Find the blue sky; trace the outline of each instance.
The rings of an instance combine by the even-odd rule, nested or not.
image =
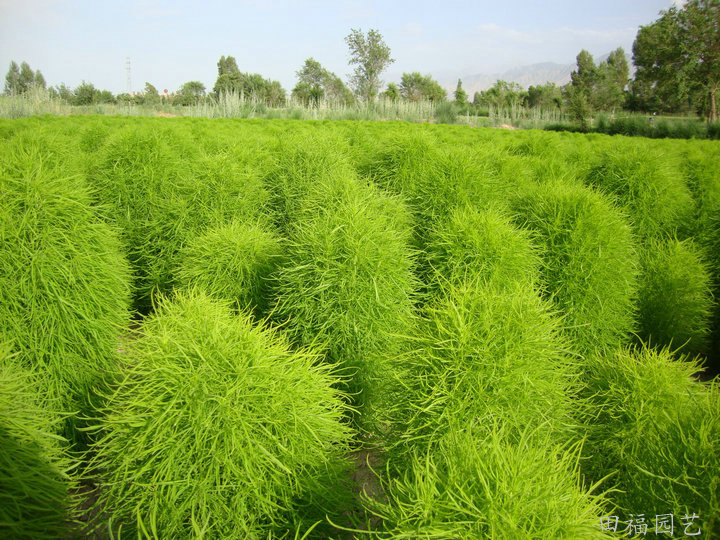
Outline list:
[[[174,90],[189,80],[201,80],[210,90],[216,78],[216,63],[221,55],[233,55],[242,71],[255,72],[280,81],[288,91],[295,85],[295,73],[310,55],[345,80],[351,71],[344,38],[352,28],[380,30],[395,60],[384,76],[386,82],[399,79],[403,72],[418,71],[448,80],[479,73],[494,73],[539,62],[571,63],[583,47],[598,57],[622,45],[629,53],[638,27],[656,21],[659,11],[672,6],[672,0],[564,0],[544,2],[527,0],[415,2],[398,1],[248,0],[225,1],[105,0],[0,0],[0,68],[6,73],[11,60],[28,62],[33,69],[40,69],[50,86],[64,82],[72,88],[84,80],[115,93],[126,91],[126,57],[131,58],[132,90],[141,90],[147,80],[160,89]]]

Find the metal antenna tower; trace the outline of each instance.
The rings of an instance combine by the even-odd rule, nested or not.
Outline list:
[[[132,94],[131,85],[131,66],[130,59],[128,56],[126,59],[126,84],[127,88],[126,89],[128,95]]]

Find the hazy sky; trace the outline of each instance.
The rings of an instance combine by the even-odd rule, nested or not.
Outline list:
[[[564,0],[541,2],[536,0],[410,1],[237,0],[233,1],[207,0],[184,1],[148,0],[0,0],[0,69],[6,73],[11,60],[28,62],[33,69],[40,69],[50,86],[64,82],[72,88],[84,80],[115,93],[126,91],[126,57],[131,59],[132,90],[139,91],[148,80],[160,90],[175,90],[188,80],[200,80],[211,90],[217,75],[216,63],[221,55],[234,55],[241,71],[255,72],[280,81],[288,91],[296,84],[295,73],[310,55],[345,80],[351,71],[344,38],[352,28],[380,30],[395,59],[383,79],[397,82],[404,71],[419,71],[446,80],[478,73],[495,73],[516,67],[541,62],[571,63],[583,47],[598,57],[622,45],[629,54],[638,26],[656,21],[659,11],[673,4],[672,0]]]

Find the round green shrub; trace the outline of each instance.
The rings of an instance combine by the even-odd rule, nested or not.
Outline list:
[[[526,284],[489,284],[477,277],[455,284],[448,284],[437,298],[424,308],[393,376],[397,383],[396,398],[387,408],[382,419],[386,426],[383,444],[397,455],[428,444],[446,432],[453,419],[497,420],[505,426],[508,434],[518,434],[531,427],[563,443],[577,435],[577,423],[572,414],[576,369],[568,356],[558,322],[551,310],[551,305]]]
[[[711,279],[707,266],[693,243],[688,241],[669,240],[661,242],[654,242],[647,246],[641,259],[643,271],[639,294],[639,335],[653,345],[671,346],[685,352],[702,353],[706,351],[714,302],[711,291]]]
[[[406,332],[412,313],[416,284],[412,271],[414,257],[408,246],[410,231],[408,213],[399,201],[351,178],[344,178],[345,186],[338,190],[338,181],[334,180],[318,200],[323,202],[305,207],[305,218],[293,223],[287,250],[287,263],[277,272],[275,317],[280,322],[288,321],[287,330],[296,341],[303,344],[323,343],[329,361],[348,369],[350,393],[356,396],[356,403],[365,405],[363,414],[370,415],[370,403],[383,393],[373,395],[383,377],[382,370],[388,367],[381,359],[391,355],[397,341],[395,336]],[[318,184],[315,188],[320,195],[326,185]]]
[[[14,147],[0,159],[0,279],[0,333],[15,342],[19,355],[19,362],[39,374],[51,407],[64,412],[90,412],[95,387],[116,369],[119,339],[129,321],[130,279],[128,264],[122,253],[116,232],[98,218],[86,185],[76,176],[64,176],[60,169],[47,167],[39,153],[31,147]],[[69,431],[66,436],[73,439],[76,435]]]
[[[347,451],[351,432],[342,417],[346,411],[341,394],[333,387],[337,379],[329,366],[318,364],[319,357],[310,350],[292,351],[280,333],[254,325],[247,316],[232,314],[228,305],[211,299],[199,291],[180,292],[172,302],[164,300],[146,321],[124,360],[126,374],[108,398],[104,417],[99,419],[100,438],[93,448],[98,453],[90,467],[100,471],[99,502],[112,529],[137,534],[174,537],[203,536],[230,538],[266,537],[270,531],[284,528],[283,514],[291,511],[292,499],[301,495]]]
[[[16,364],[8,345],[0,343],[0,535],[4,538],[65,538],[70,532],[73,504],[69,489],[75,485],[66,472],[72,463],[62,448],[56,434],[57,428],[53,426],[53,415],[38,403],[37,399],[40,388],[25,369]]]
[[[459,283],[466,279],[481,278],[485,281],[502,285],[516,283],[534,284],[539,280],[540,257],[527,232],[516,227],[503,211],[495,208],[480,210],[471,206],[464,206],[453,210],[448,221],[435,228],[428,241],[427,256],[430,265],[439,280]]]
[[[569,183],[553,182],[526,189],[513,199],[512,205],[518,217],[518,222],[532,231],[542,250],[543,265],[541,270],[545,293],[554,301],[565,317],[565,327],[580,353],[590,352],[596,348],[613,347],[628,340],[634,328],[638,265],[633,236],[626,219],[605,197],[582,186]]]
[[[200,154],[186,138],[182,130],[164,131],[147,126],[141,130],[123,130],[107,142],[89,176],[106,211],[107,218],[118,225],[133,270],[135,281],[135,307],[145,314],[151,310],[153,294],[168,293],[173,287],[173,272],[177,264],[177,256],[182,246],[207,228],[233,219],[252,222],[261,221],[266,210],[267,196],[260,177],[229,151],[220,151],[215,154]]]
[[[267,309],[268,279],[279,263],[283,252],[283,245],[279,237],[258,225],[233,221],[226,224],[211,228],[190,241],[181,251],[175,277],[178,286],[187,288],[198,287],[211,296],[231,300],[240,310],[253,309],[259,316]]]
[[[384,482],[384,499],[368,499],[366,503],[381,520],[377,536],[393,538],[475,539],[484,538],[609,538],[601,531],[600,522],[605,500],[581,485],[578,468],[578,449],[561,447],[529,430],[510,443],[501,422],[484,421],[480,434],[467,425],[453,429],[428,450],[416,452],[407,461],[407,468],[403,473]]]
[[[653,147],[629,140],[620,140],[598,155],[590,166],[586,180],[589,184],[617,198],[618,202],[627,208],[636,234],[642,239],[661,238],[675,235],[676,233],[687,234],[695,210],[692,195],[676,163]]]
[[[638,351],[623,348],[614,353],[593,357],[585,366],[586,392],[591,404],[588,435],[584,448],[583,471],[593,482],[612,474],[607,482],[619,489],[610,495],[627,519],[630,514],[652,516],[671,513],[677,516],[697,514],[700,518],[694,522],[708,538],[720,535],[720,387],[718,379],[710,383],[700,383],[695,378],[700,366],[686,358],[674,358],[669,351],[646,348]]]

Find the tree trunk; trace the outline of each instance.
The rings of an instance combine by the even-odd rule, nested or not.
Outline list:
[[[709,117],[710,121],[714,122],[718,120],[718,114],[716,104],[716,96],[717,88],[712,88],[710,91],[710,112]]]

